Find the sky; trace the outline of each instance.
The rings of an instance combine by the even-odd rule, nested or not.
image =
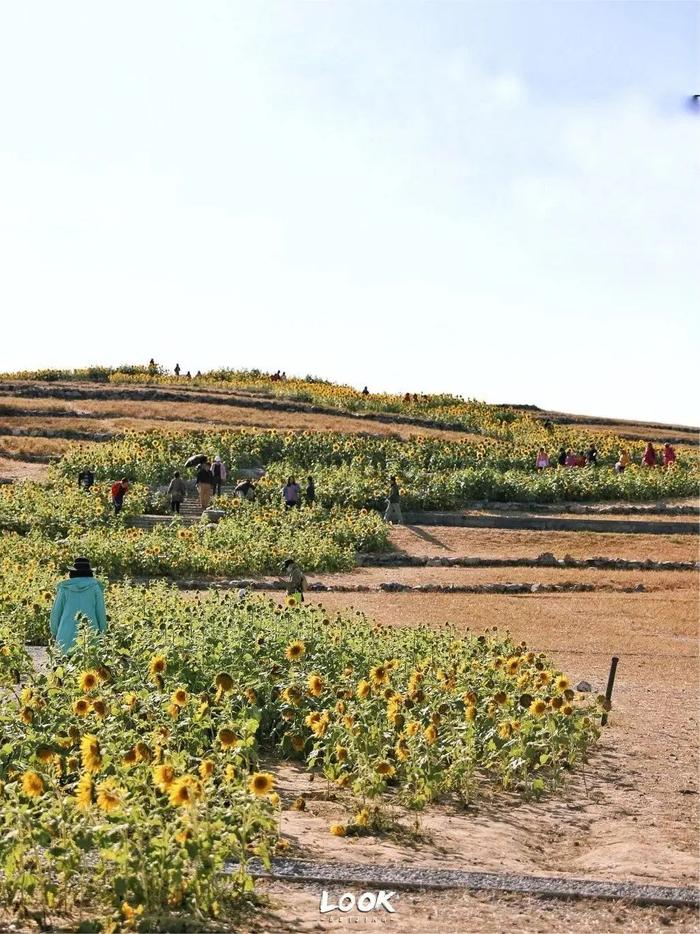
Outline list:
[[[700,4],[685,2],[452,2],[401,0],[138,2],[0,1],[0,371],[156,361],[193,371],[222,366],[311,374],[377,391],[451,392],[492,402],[528,403],[562,411],[697,425],[698,313],[700,306],[700,113],[687,107],[688,95],[700,92]]]

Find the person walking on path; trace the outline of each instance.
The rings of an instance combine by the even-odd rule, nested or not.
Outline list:
[[[301,488],[296,482],[294,477],[289,476],[286,484],[282,489],[283,500],[286,508],[301,507]]]
[[[384,514],[384,521],[396,524],[402,523],[402,513],[400,503],[400,492],[397,481],[395,476],[390,476],[390,489],[387,501],[387,507]]]
[[[220,456],[216,455],[212,466],[213,482],[213,491],[214,495],[221,495],[222,485],[226,480],[226,468],[222,461]]]
[[[291,558],[287,558],[283,564],[283,569],[285,576],[286,592],[288,597],[292,597],[297,603],[304,603],[304,591],[308,589],[308,582],[303,572],[297,563]]]
[[[199,497],[199,501],[202,511],[206,510],[210,504],[214,482],[214,477],[211,470],[209,461],[203,461],[200,465],[197,471],[195,482],[198,490]]]
[[[78,475],[78,485],[81,489],[88,490],[94,485],[95,479],[95,474],[87,465]]]
[[[179,472],[176,471],[168,487],[168,495],[170,499],[171,510],[179,515],[182,502],[184,501],[186,494],[186,485]]]
[[[305,493],[305,502],[307,506],[314,506],[316,499],[315,486],[314,481],[312,476],[307,477],[307,483]]]
[[[544,448],[540,446],[536,459],[536,469],[541,470],[549,467],[549,458]]]
[[[70,579],[59,582],[50,617],[50,631],[64,653],[68,652],[75,646],[78,623],[76,617],[78,613],[88,618],[91,628],[100,633],[105,633],[107,625],[105,603],[102,584],[94,578],[89,559],[79,556],[68,570]]]
[[[663,451],[663,463],[664,467],[668,467],[673,465],[676,461],[676,454],[675,450],[671,444],[667,442],[664,444]]]
[[[119,514],[123,506],[124,497],[127,493],[129,488],[128,479],[125,477],[114,483],[111,488],[111,498],[113,503],[115,516]]]
[[[648,441],[642,459],[642,465],[646,467],[655,467],[657,463],[656,453],[652,443]]]

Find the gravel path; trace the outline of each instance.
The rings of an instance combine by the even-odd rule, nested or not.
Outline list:
[[[572,878],[548,877],[508,873],[489,873],[428,868],[379,867],[348,863],[324,863],[293,859],[273,858],[270,871],[265,870],[261,862],[256,860],[250,862],[248,868],[253,877],[308,883],[363,885],[373,888],[396,889],[461,889],[507,893],[519,893],[557,898],[581,898],[611,900],[621,900],[643,906],[700,907],[700,889],[693,887],[651,885],[628,882],[601,881]],[[234,870],[235,864],[227,867]]]

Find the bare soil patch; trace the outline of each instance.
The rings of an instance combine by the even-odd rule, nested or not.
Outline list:
[[[473,585],[491,583],[522,583],[557,584],[572,583],[591,584],[597,587],[609,586],[614,588],[633,587],[641,583],[646,590],[663,590],[692,589],[698,578],[697,572],[687,571],[602,570],[594,569],[544,568],[536,567],[511,568],[485,567],[473,568],[451,567],[359,567],[347,573],[308,575],[310,581],[318,580],[328,584],[377,586],[388,581],[411,585]]]
[[[697,561],[699,557],[698,538],[691,536],[626,535],[622,533],[560,532],[438,526],[404,526],[392,526],[390,538],[393,549],[414,555],[493,557],[535,557],[546,552],[552,552],[557,558],[568,554],[576,558],[587,558],[599,556],[623,558],[634,560],[657,560]]]

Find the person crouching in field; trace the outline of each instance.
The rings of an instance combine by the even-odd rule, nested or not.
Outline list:
[[[390,476],[390,489],[387,501],[387,507],[384,514],[384,521],[396,524],[402,523],[402,513],[400,503],[400,493],[397,481],[395,476]]]
[[[214,478],[208,461],[205,461],[199,466],[196,477],[196,485],[198,489],[200,505],[203,511],[208,508],[211,500],[214,483]]]
[[[115,515],[119,514],[123,506],[124,498],[127,493],[129,488],[128,479],[124,477],[120,480],[114,483],[111,488],[111,497],[114,508]]]
[[[69,652],[75,644],[77,633],[77,614],[81,614],[89,619],[91,628],[101,633],[105,632],[107,624],[104,595],[101,583],[95,579],[88,559],[81,557],[75,559],[73,566],[68,568],[69,579],[59,582],[50,617],[50,631],[64,653]]]
[[[171,510],[175,513],[180,514],[181,505],[185,498],[186,494],[186,485],[179,472],[176,471],[168,487],[168,495],[170,499]]]
[[[304,592],[308,587],[308,582],[303,572],[299,566],[292,558],[287,558],[283,564],[283,570],[285,577],[286,591],[288,598],[293,598],[296,603],[304,603]]]

